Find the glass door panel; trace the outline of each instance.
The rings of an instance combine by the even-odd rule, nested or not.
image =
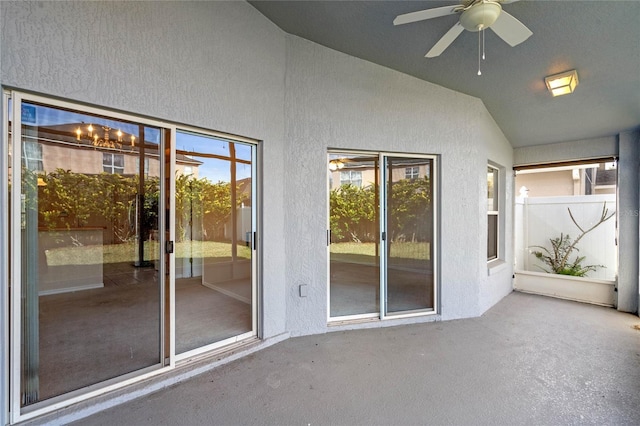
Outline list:
[[[175,184],[175,277],[176,353],[180,354],[254,331],[254,291],[252,262],[253,220],[252,206],[254,199],[252,185],[253,146],[230,141],[202,134],[180,131],[176,135]]]
[[[385,157],[386,194],[385,198],[386,246],[385,264],[386,268],[386,314],[420,310],[433,310],[435,306],[433,262],[434,221],[433,186],[432,180],[433,172],[433,160],[427,158]]]
[[[378,197],[378,155],[361,155],[329,154],[330,242],[330,317],[336,317],[374,313],[379,313],[380,283]]]
[[[155,265],[159,256],[158,230],[160,165],[159,161],[160,129],[133,122],[42,104],[23,102],[18,105],[21,119],[19,143],[13,143],[20,158],[13,161],[13,176],[20,176],[17,199],[21,203],[19,217],[13,217],[14,236],[19,239],[21,305],[14,308],[20,313],[21,362],[20,405],[26,406],[138,370],[159,365],[161,361],[160,280]],[[11,137],[18,133],[10,128]]]

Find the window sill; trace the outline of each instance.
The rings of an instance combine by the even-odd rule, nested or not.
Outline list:
[[[507,268],[508,264],[508,263],[501,259],[496,259],[489,261],[487,264],[487,275],[490,276],[494,275],[502,271]]]

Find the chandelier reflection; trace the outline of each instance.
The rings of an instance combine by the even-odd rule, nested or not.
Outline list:
[[[112,128],[107,126],[99,126],[103,129],[102,138],[100,135],[94,128],[92,124],[89,124],[86,129],[86,134],[79,126],[76,130],[77,141],[85,140],[89,140],[94,147],[99,148],[122,149],[124,133],[119,129],[115,132],[115,139],[111,139],[111,134]],[[130,141],[131,147],[135,146],[135,141],[136,137],[134,135],[130,135]]]

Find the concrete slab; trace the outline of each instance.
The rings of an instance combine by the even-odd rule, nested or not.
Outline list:
[[[325,425],[496,424],[640,424],[640,318],[608,308],[513,292],[480,318],[375,329],[349,331],[293,338],[156,393],[104,411],[78,422],[83,425],[190,425],[207,424],[236,425]]]

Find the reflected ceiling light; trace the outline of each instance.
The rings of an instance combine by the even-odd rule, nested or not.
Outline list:
[[[75,130],[77,141],[84,139],[90,140],[93,146],[98,147],[114,149],[118,149],[122,148],[123,139],[124,133],[119,129],[115,132],[115,139],[111,139],[111,128],[107,126],[101,126],[103,133],[102,137],[99,136],[98,132],[94,132],[94,127],[90,123],[86,129],[86,133],[83,133],[83,131],[80,127]],[[135,146],[135,136],[130,134],[130,143],[132,147]]]
[[[579,82],[577,73],[575,69],[569,71],[545,77],[545,82],[548,89],[554,97],[567,94],[573,93]]]
[[[331,160],[329,163],[329,169],[332,171],[340,170],[340,169],[344,168],[344,164],[342,161],[338,160]]]

